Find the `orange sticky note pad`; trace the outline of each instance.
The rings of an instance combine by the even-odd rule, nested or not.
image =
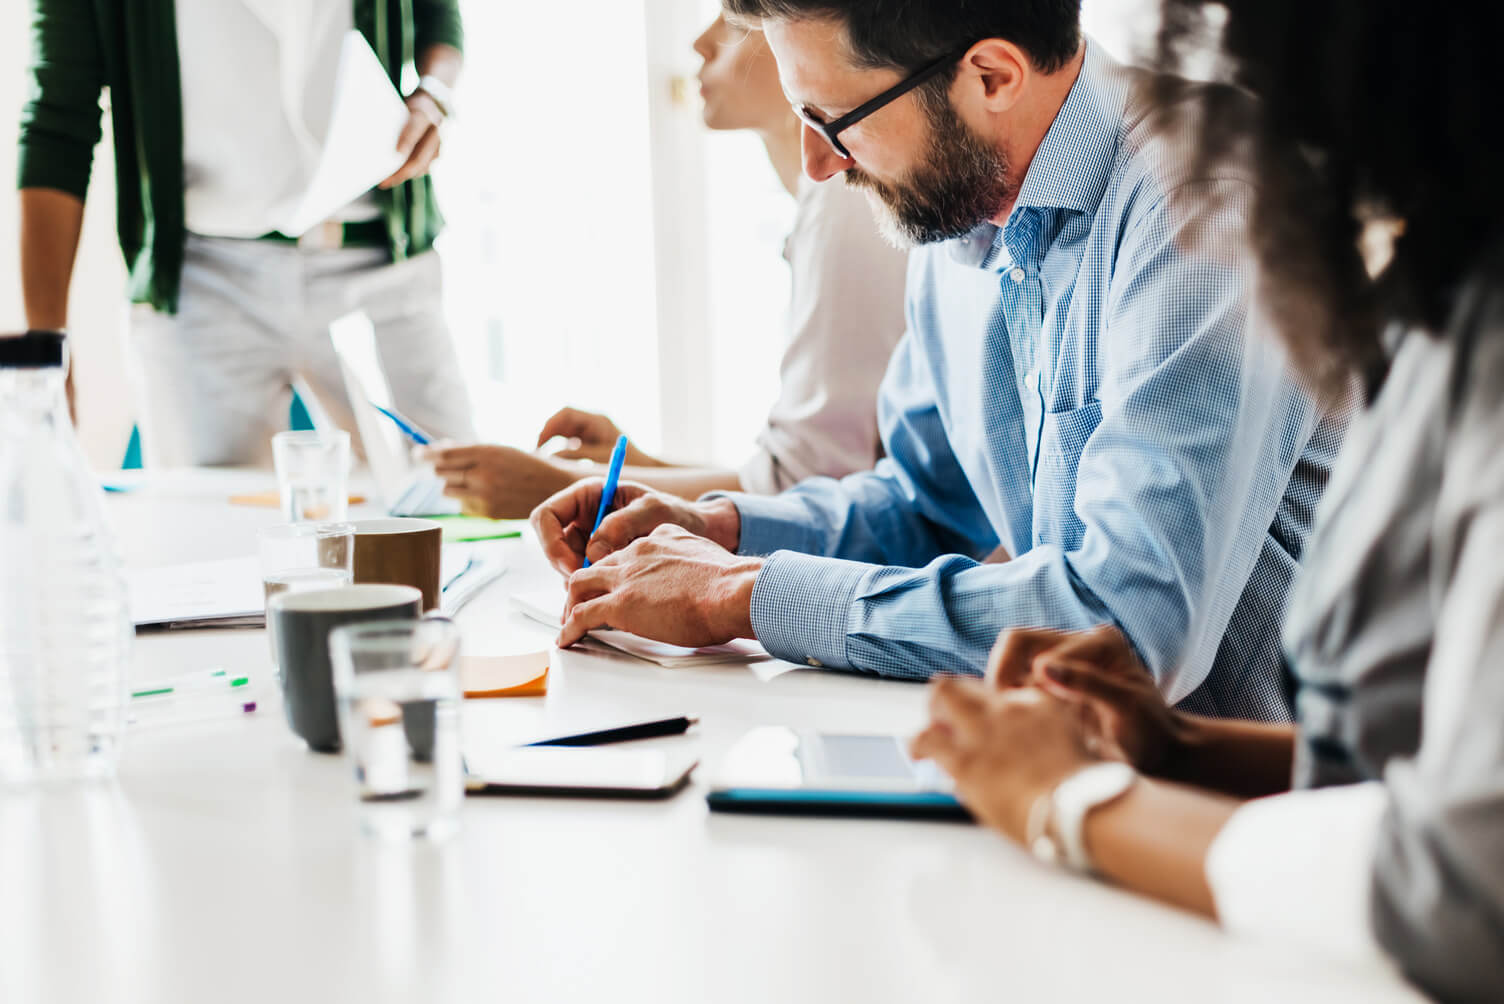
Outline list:
[[[280,494],[276,491],[267,491],[254,493],[233,495],[229,497],[229,502],[234,505],[275,509],[280,507]],[[353,505],[363,504],[366,500],[364,496],[352,494],[348,498],[348,504]]]
[[[548,651],[529,654],[508,656],[470,656],[462,658],[459,669],[465,698],[531,697],[547,695]]]

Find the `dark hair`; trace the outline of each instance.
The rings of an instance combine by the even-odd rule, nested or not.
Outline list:
[[[1002,38],[1022,48],[1041,71],[1052,72],[1064,66],[1080,47],[1080,0],[845,0],[722,0],[726,14],[744,20],[786,20],[819,19],[836,21],[847,28],[853,62],[863,68],[890,68],[908,72],[986,38]]]
[[[1217,51],[1220,78],[1257,98],[1255,116],[1207,114],[1200,131],[1200,161],[1251,155],[1259,180],[1251,233],[1266,289],[1282,295],[1280,326],[1298,359],[1308,368],[1373,375],[1384,367],[1383,330],[1394,323],[1443,334],[1465,282],[1478,278],[1503,230],[1504,206],[1497,187],[1504,174],[1498,89],[1488,83],[1504,21],[1499,4],[1476,4],[1446,10],[1402,0],[1221,0],[1222,15],[1201,0],[1164,0],[1158,53],[1161,67],[1173,71]],[[1356,266],[1356,245],[1366,221],[1391,218],[1399,222],[1391,260],[1375,280]],[[1206,42],[1220,32],[1220,46]]]

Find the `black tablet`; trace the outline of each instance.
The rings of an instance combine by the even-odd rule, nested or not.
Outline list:
[[[706,799],[710,809],[723,812],[963,820],[973,818],[951,792],[949,781],[933,764],[909,759],[903,739],[890,735],[833,734],[768,727],[749,732],[729,752]]]

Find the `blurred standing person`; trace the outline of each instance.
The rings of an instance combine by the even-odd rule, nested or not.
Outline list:
[[[793,274],[786,345],[780,368],[780,389],[751,457],[736,470],[665,462],[630,446],[626,476],[689,499],[716,489],[772,495],[815,476],[837,477],[869,468],[882,453],[876,414],[877,393],[893,349],[904,330],[903,299],[907,255],[882,240],[862,194],[839,181],[813,183],[800,170],[800,125],[782,92],[774,59],[761,32],[731,25],[719,16],[693,44],[703,63],[699,75],[705,125],[714,131],[751,130],[759,136],[783,185],[798,201],[795,220],[783,252]],[[606,416],[568,407],[547,420],[537,440],[540,447],[556,436],[578,441],[551,459],[503,446],[469,445],[434,451],[435,467],[468,510],[499,517],[524,517],[542,500],[595,470],[561,460],[607,460],[621,430]]]
[[[463,32],[457,0],[321,0],[150,0],[124,5],[82,0],[32,0],[31,96],[23,112],[19,152],[22,287],[29,326],[63,329],[94,147],[100,138],[100,93],[110,89],[120,245],[129,271],[129,343],[140,370],[139,411],[148,462],[167,465],[250,463],[267,459],[270,435],[282,426],[293,377],[303,375],[337,422],[350,425],[348,406],[327,329],[332,319],[360,309],[371,319],[396,404],[423,424],[451,436],[469,436],[472,426],[465,388],[442,314],[440,265],[431,248],[442,224],[429,177],[462,63]],[[395,87],[410,64],[420,80],[405,98],[410,116],[397,145],[408,158],[393,175],[301,236],[275,230],[307,190],[324,147],[342,41],[353,27],[366,38]]]

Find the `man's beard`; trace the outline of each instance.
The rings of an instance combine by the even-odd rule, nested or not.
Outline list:
[[[957,115],[944,94],[920,94],[930,129],[930,142],[924,160],[903,183],[893,184],[876,179],[856,167],[846,170],[846,183],[866,191],[876,210],[880,230],[893,246],[903,249],[962,237],[996,214],[1015,192],[1006,157],[981,139]]]

